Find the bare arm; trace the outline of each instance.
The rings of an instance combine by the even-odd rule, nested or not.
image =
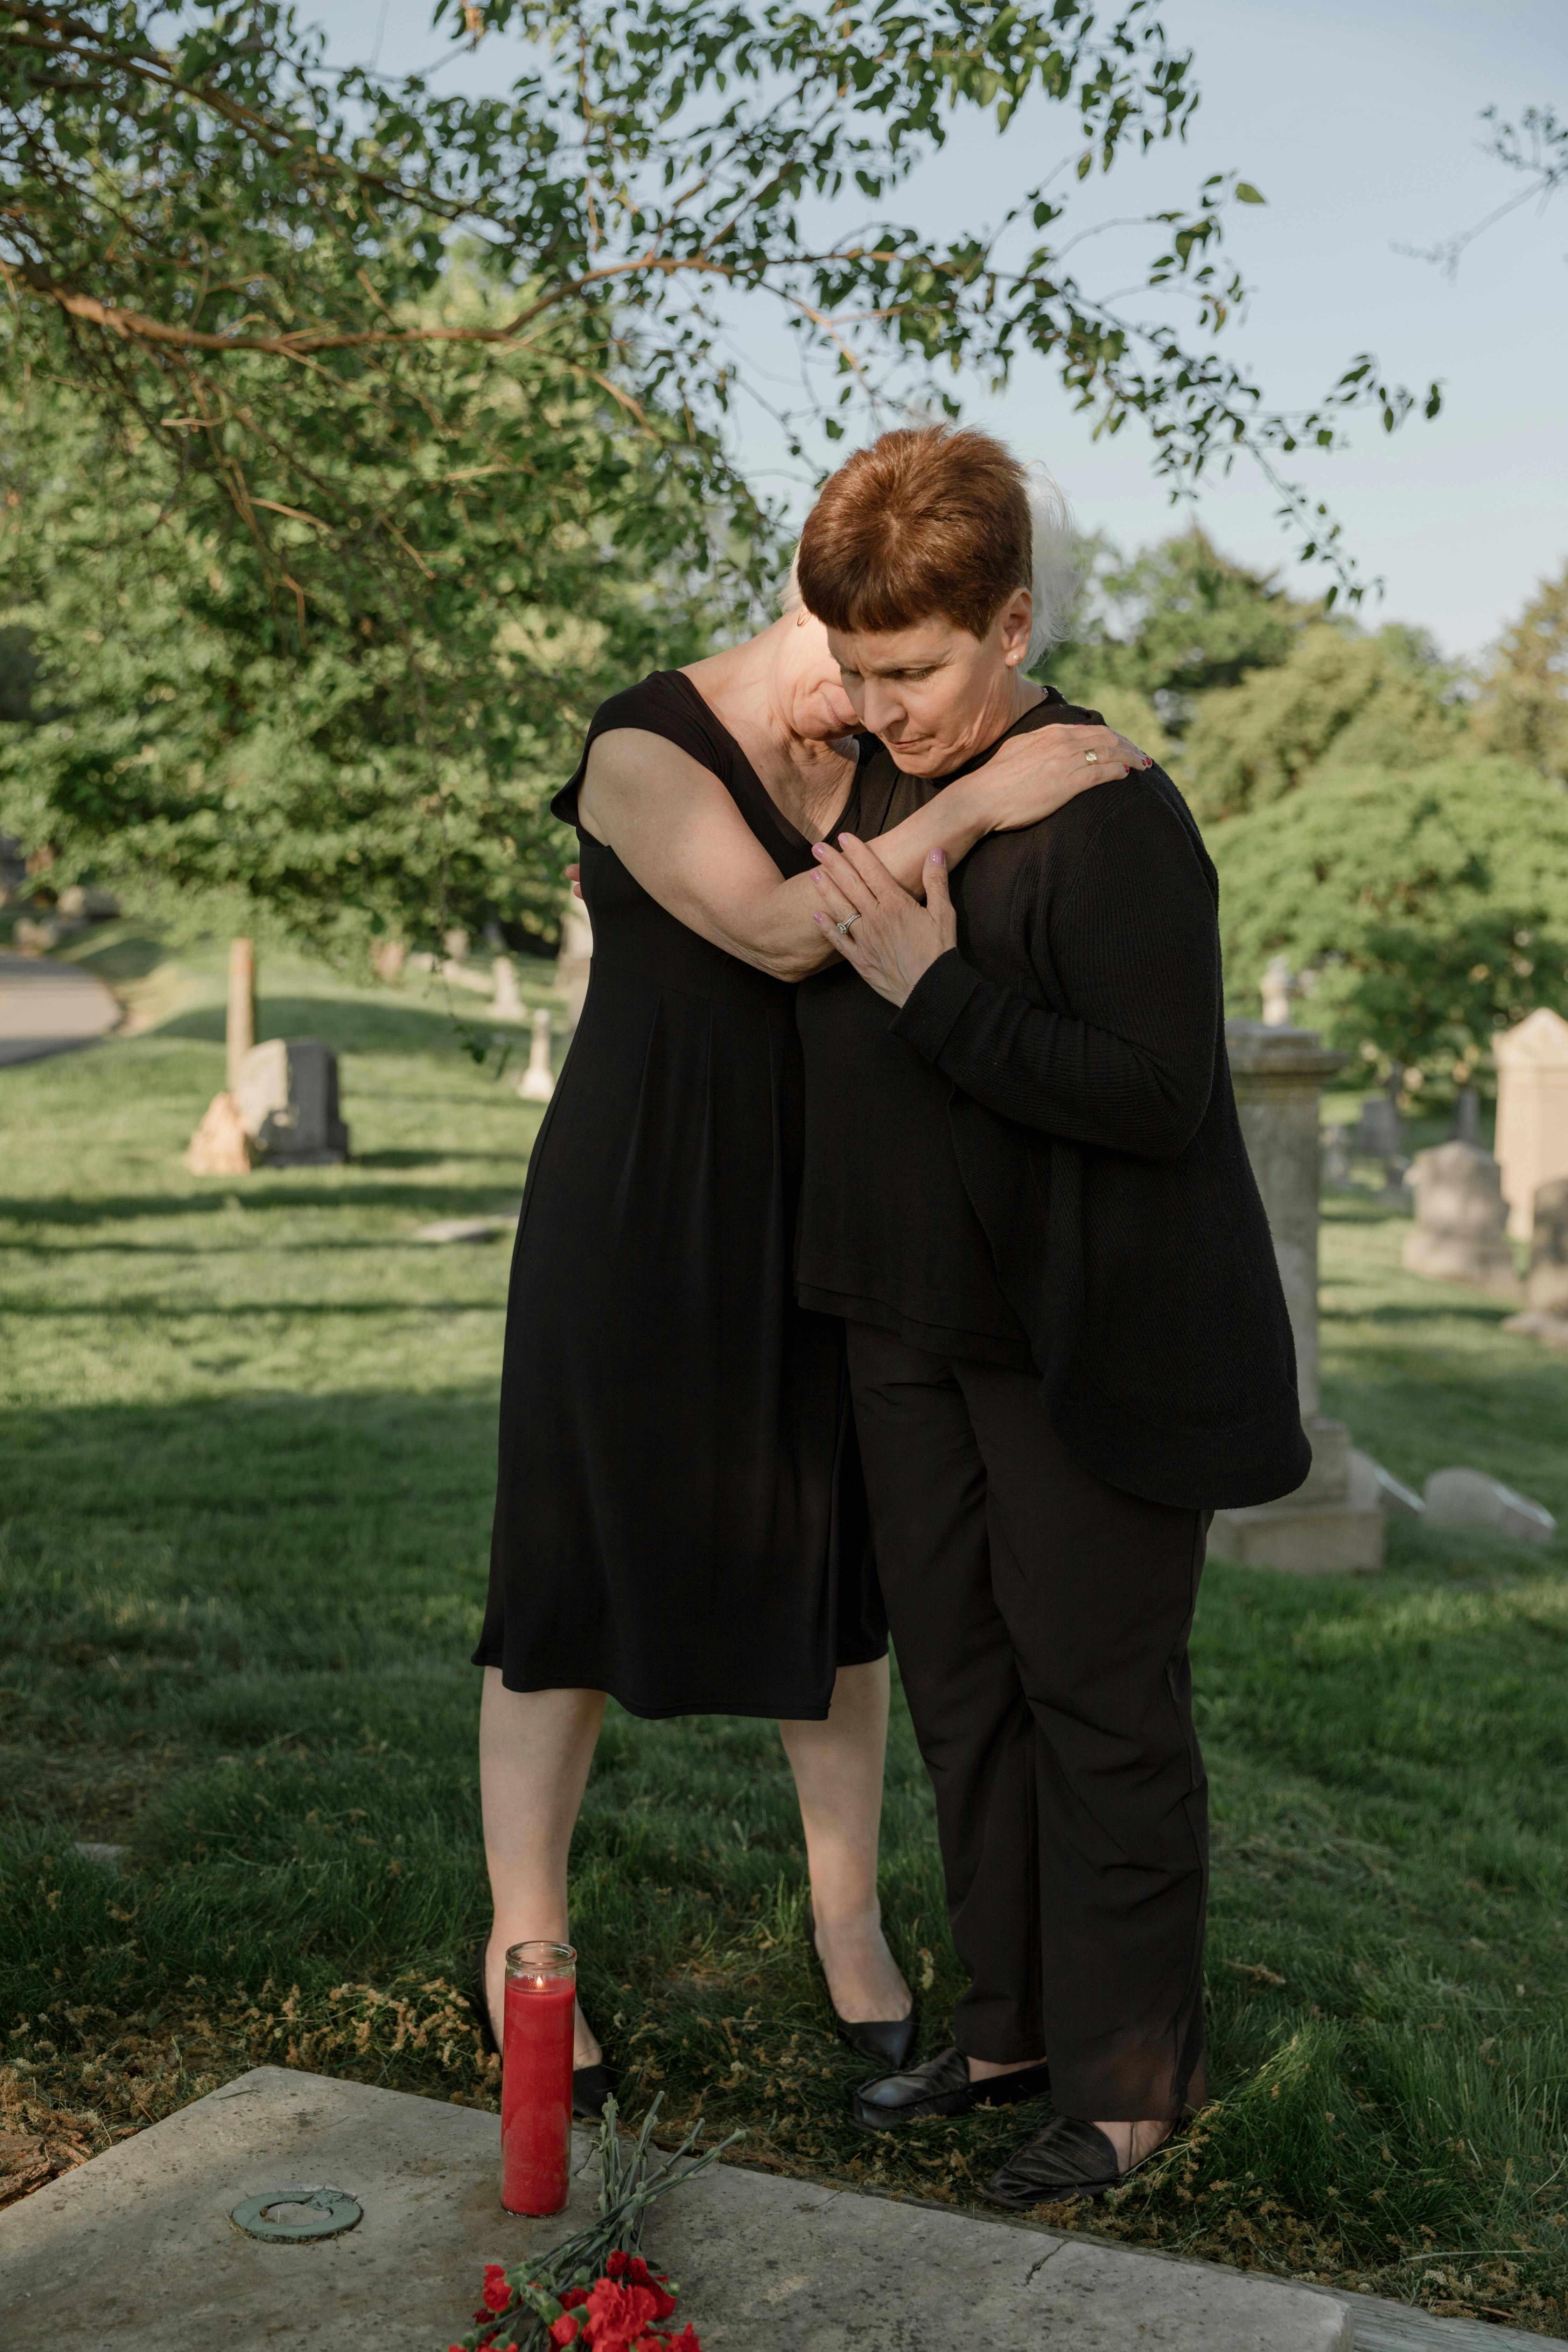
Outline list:
[[[640,730],[616,729],[595,739],[579,794],[579,817],[585,830],[608,846],[665,910],[713,944],[777,978],[798,982],[831,961],[834,950],[814,919],[822,903],[815,873],[783,878],[718,778],[666,739]],[[918,892],[931,855],[939,846],[955,863],[987,832],[1036,822],[1089,784],[1125,773],[1144,756],[1110,730],[1057,726],[1015,739],[972,777],[961,779],[874,843],[875,855],[897,882]]]

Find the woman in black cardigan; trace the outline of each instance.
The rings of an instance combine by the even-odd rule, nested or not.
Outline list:
[[[843,1315],[879,1571],[906,1692],[935,1790],[954,1941],[971,1976],[949,2052],[856,2094],[856,2119],[872,2130],[1051,2091],[1058,2113],[987,2185],[996,2201],[1019,2206],[1112,2187],[1204,2096],[1202,1956],[1207,1869],[1205,1783],[1192,1720],[1187,1643],[1210,1514],[1294,1489],[1311,1460],[1300,1422],[1290,1329],[1266,1221],[1240,1135],[1225,1051],[1215,875],[1179,793],[1155,767],[1130,772],[1032,827],[982,841],[949,880],[939,852],[927,867],[925,906],[896,886],[860,840],[820,846],[825,928],[845,961],[798,992],[806,1076],[806,1151],[796,1273],[803,1305]],[[830,481],[804,533],[798,572],[862,722],[883,744],[861,771],[860,817],[868,835],[900,820],[1023,731],[1095,719],[1021,675],[1029,630],[1024,477],[986,436],[934,431],[888,435]]]

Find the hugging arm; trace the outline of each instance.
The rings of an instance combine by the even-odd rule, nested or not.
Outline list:
[[[1076,1008],[1072,1016],[1042,1009],[965,966],[956,949],[931,966],[906,1003],[894,1026],[968,1094],[1015,1121],[1066,1139],[1155,1160],[1174,1159],[1194,1136],[1211,1096],[1221,982],[1215,903],[1195,848],[1176,814],[1151,794],[1142,793],[1098,828],[1079,872],[1051,923],[1051,959]]]
[[[845,903],[863,906],[862,919],[847,935],[828,934],[873,987],[900,1008],[893,1029],[970,1096],[1020,1125],[1081,1142],[1154,1160],[1174,1159],[1193,1139],[1210,1098],[1221,981],[1215,903],[1197,850],[1174,810],[1142,791],[1098,826],[1073,882],[1050,919],[1049,960],[1076,1009],[1070,1015],[1051,1011],[984,977],[962,957],[940,868],[928,877],[927,907],[878,884],[858,845],[831,869]]]
[[[671,915],[713,944],[777,978],[799,981],[832,960],[833,945],[814,919],[822,903],[814,874],[784,878],[716,776],[667,739],[640,730],[616,728],[595,738],[577,802],[584,829],[613,849],[641,886]],[[1121,773],[1142,756],[1109,730],[1059,727],[1021,740],[1041,747],[1032,757],[1010,743],[984,770],[946,789],[875,844],[880,867],[907,890],[917,890],[933,848],[956,861],[992,828],[1034,822],[1089,784]],[[1054,746],[1041,738],[1071,735],[1079,741]],[[1085,763],[1084,747],[1099,751],[1095,765]]]

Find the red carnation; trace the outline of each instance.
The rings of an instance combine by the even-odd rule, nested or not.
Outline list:
[[[583,2323],[574,2314],[564,2313],[551,2326],[549,2332],[552,2342],[558,2347],[563,2347],[572,2343],[581,2332]]]
[[[605,2276],[595,2284],[588,2295],[589,2330],[596,2352],[625,2352],[641,2336],[657,2312],[653,2290],[640,2286],[622,2287]]]
[[[572,2310],[586,2304],[588,2299],[587,2290],[581,2287],[571,2287],[561,2292],[557,2298],[563,2310]]]
[[[503,2311],[511,2299],[511,2291],[507,2284],[504,2270],[500,2264],[486,2264],[482,2294],[482,2301],[488,2312],[493,2314]]]
[[[605,2261],[605,2275],[613,2280],[618,2280],[626,2273],[632,2259],[626,2252],[617,2250],[610,2252]]]

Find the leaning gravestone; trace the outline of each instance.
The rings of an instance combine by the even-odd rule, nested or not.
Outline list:
[[[1535,1193],[1531,1262],[1526,1288],[1527,1305],[1531,1313],[1551,1316],[1568,1316],[1568,1180],[1567,1176],[1542,1185]]]
[[[1556,1533],[1556,1521],[1545,1507],[1474,1468],[1456,1466],[1432,1473],[1426,1481],[1424,1495],[1427,1524],[1442,1528],[1484,1528],[1522,1542],[1549,1543]]]
[[[340,1114],[337,1057],[321,1041],[313,1039],[270,1039],[253,1047],[244,1059],[235,1089],[245,1129],[258,1158],[269,1165],[334,1165],[349,1158],[349,1136]]]
[[[1497,1160],[1477,1145],[1456,1140],[1419,1152],[1410,1171],[1416,1201],[1415,1225],[1403,1244],[1402,1262],[1406,1271],[1429,1277],[1470,1285],[1500,1297],[1518,1297],[1520,1284],[1505,1231],[1508,1213],[1501,1188],[1501,1172]]]

